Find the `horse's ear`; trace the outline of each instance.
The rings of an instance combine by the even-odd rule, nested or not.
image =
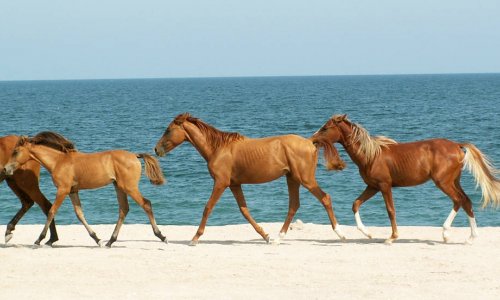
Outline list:
[[[177,116],[174,120],[174,123],[177,125],[181,125],[184,121],[185,123],[186,119],[190,117],[190,114],[186,112],[186,113],[181,114]]]
[[[22,146],[23,145],[27,142],[29,142],[29,137],[27,136],[20,136],[20,137],[17,144],[18,146]]]
[[[332,118],[332,120],[336,123],[342,122],[343,121],[347,119],[347,115],[345,114],[343,115],[334,115]]]
[[[343,114],[345,115],[342,115],[342,121],[346,121],[347,119],[347,114]]]

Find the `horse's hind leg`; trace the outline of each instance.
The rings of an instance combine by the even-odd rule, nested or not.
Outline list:
[[[117,198],[119,206],[119,217],[114,230],[110,239],[105,246],[110,247],[117,240],[118,234],[126,216],[129,210],[129,206],[126,193],[118,187],[115,182],[114,186],[117,194]]]
[[[253,227],[257,232],[257,233],[261,235],[266,242],[267,242],[271,241],[269,236],[256,222],[252,217],[248,209],[241,186],[242,185],[238,185],[236,186],[230,186],[231,191],[233,194],[236,200],[239,207],[240,211],[242,214]]]
[[[70,193],[69,196],[72,202],[74,208],[75,214],[76,212],[77,217],[84,226],[90,235],[98,245],[102,247],[102,241],[98,238],[96,234],[93,230],[89,225],[86,220],[82,209],[81,204],[78,193],[76,192],[74,193]]]
[[[466,240],[466,243],[471,244],[472,244],[473,240],[478,237],[477,229],[477,225],[474,214],[473,210],[473,206],[471,201],[470,199],[465,193],[459,183],[457,185],[462,196],[462,200],[461,205],[468,216],[471,229],[471,233],[470,237]]]
[[[278,243],[284,238],[295,215],[300,206],[299,191],[300,187],[300,183],[293,179],[290,174],[286,176],[289,196],[289,208],[287,216],[279,234],[279,238],[274,242]]]
[[[303,182],[302,185],[308,189],[320,202],[324,207],[328,215],[333,229],[341,240],[346,240],[345,236],[337,222],[333,209],[332,204],[331,197],[321,189],[318,185],[315,180],[311,183],[307,183]]]
[[[29,209],[33,206],[34,202],[22,191],[14,181],[7,179],[7,182],[12,191],[16,194],[20,201],[22,206],[8,224],[6,229],[5,236],[5,243],[9,242],[13,236],[13,232],[15,229],[15,227],[19,221]]]
[[[134,200],[139,206],[143,208],[149,219],[155,235],[156,236],[162,241],[166,243],[168,243],[168,241],[164,235],[163,236],[157,225],[154,217],[151,202],[147,199],[142,196],[138,189],[131,189],[133,190],[128,190],[127,192]]]
[[[359,230],[366,236],[371,239],[372,237],[371,233],[368,230],[364,225],[361,220],[360,214],[359,213],[359,209],[362,204],[374,196],[378,191],[378,190],[369,186],[367,186],[365,190],[362,193],[353,203],[352,210],[355,216],[355,218],[358,230]]]
[[[460,192],[461,188],[457,188],[457,182],[459,187],[458,179],[454,182],[449,180],[445,181],[441,180],[442,181],[434,180],[437,187],[441,190],[451,199],[453,203],[453,207],[450,213],[445,221],[443,225],[443,232],[442,234],[444,243],[449,243],[450,233],[449,233],[453,221],[456,216],[458,211],[461,206],[462,200],[461,200],[466,193]]]

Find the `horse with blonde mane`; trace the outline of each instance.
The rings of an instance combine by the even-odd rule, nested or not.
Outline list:
[[[5,243],[7,243],[12,239],[15,228],[17,224],[29,209],[36,203],[39,205],[45,215],[47,215],[52,205],[46,198],[40,190],[39,186],[40,168],[40,164],[34,161],[31,161],[15,171],[12,176],[5,176],[5,174],[0,174],[0,183],[5,179],[6,183],[19,199],[22,205],[20,209],[10,221],[7,226],[5,234]],[[16,145],[19,140],[19,136],[11,135],[0,138],[0,170],[3,170],[3,166],[7,163]],[[54,220],[50,225],[50,237],[47,244],[50,245],[58,240],[58,237]]]
[[[293,218],[300,205],[299,196],[299,189],[301,185],[308,189],[323,205],[329,217],[333,229],[341,239],[345,238],[339,227],[335,217],[330,196],[323,191],[318,185],[315,178],[315,173],[317,162],[317,149],[310,140],[296,135],[287,135],[254,139],[235,133],[223,132],[185,112],[177,116],[168,126],[165,132],[156,145],[155,149],[156,155],[163,156],[185,141],[190,142],[207,162],[210,174],[214,181],[212,193],[205,207],[199,227],[190,245],[196,245],[205,228],[207,220],[213,208],[225,190],[229,187],[235,198],[242,214],[264,240],[270,242],[270,237],[255,221],[248,210],[241,186],[243,184],[256,184],[272,181],[285,175],[287,180],[289,195],[289,210],[283,226],[280,232],[280,237],[274,241],[278,243],[280,239],[284,237]],[[339,160],[330,159],[330,168],[341,169],[344,165],[338,155],[332,155]]]
[[[153,229],[154,234],[162,241],[166,242],[166,238],[161,233],[156,223],[153,213],[151,203],[148,199],[144,198],[140,192],[138,186],[142,171],[141,164],[139,158],[143,159],[145,163],[145,172],[152,184],[159,185],[164,183],[163,175],[158,162],[154,157],[148,154],[136,154],[122,150],[115,150],[93,153],[82,153],[77,151],[73,143],[57,133],[51,132],[42,132],[31,138],[21,137],[18,142],[4,170],[7,175],[13,174],[15,170],[31,161],[35,161],[45,167],[51,175],[54,183],[57,188],[56,198],[48,213],[46,224],[35,244],[39,245],[46,235],[48,228],[65,198],[69,195],[78,218],[85,227],[90,235],[99,246],[103,244],[86,220],[83,213],[78,192],[84,189],[95,189],[113,183],[116,191],[119,208],[119,217],[111,237],[105,246],[110,247],[116,241],[120,229],[129,210],[127,195],[131,196],[136,202],[147,214]]]
[[[361,125],[350,122],[345,115],[333,115],[310,139],[319,145],[332,144],[338,142],[343,146],[350,157],[358,167],[360,174],[367,186],[360,196],[354,202],[352,208],[358,229],[370,239],[371,235],[362,222],[358,211],[361,205],[380,191],[383,196],[392,228],[392,235],[385,242],[390,243],[398,238],[395,209],[392,194],[392,187],[402,187],[422,184],[430,179],[453,201],[453,208],[443,225],[443,238],[445,242],[449,242],[449,232],[452,223],[460,207],[464,209],[469,219],[471,230],[471,234],[466,242],[471,243],[477,236],[477,227],[471,201],[460,185],[461,168],[467,168],[474,176],[478,186],[482,186],[483,208],[490,204],[495,207],[500,206],[500,180],[494,177],[499,171],[495,169],[486,156],[475,146],[469,143],[458,143],[445,139],[433,139],[407,143],[399,143],[384,136],[372,137]]]

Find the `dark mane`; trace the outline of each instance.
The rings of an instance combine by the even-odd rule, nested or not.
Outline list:
[[[33,144],[46,146],[65,153],[70,152],[77,151],[77,150],[74,144],[63,136],[55,132],[45,131],[46,132],[41,132],[29,139],[29,142]]]
[[[225,146],[233,142],[241,140],[245,137],[237,132],[227,132],[221,131],[210,125],[197,118],[193,117],[188,113],[186,113],[181,115],[177,116],[175,120],[180,119],[184,119],[188,121],[194,125],[198,128],[205,134],[207,138],[207,142],[211,144],[212,148],[215,149]]]

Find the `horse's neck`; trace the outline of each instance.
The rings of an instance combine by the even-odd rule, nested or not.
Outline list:
[[[64,153],[48,147],[39,145],[32,145],[30,151],[31,157],[39,163],[51,173],[54,169],[57,163],[66,153]]]
[[[352,124],[341,124],[340,126],[342,133],[343,138],[341,143],[353,162],[360,167],[366,166],[368,162],[365,156],[359,151],[361,144],[359,141],[353,143],[353,136],[354,130]]]
[[[206,137],[197,126],[186,121],[183,126],[187,134],[187,138],[190,143],[197,149],[200,154],[207,162],[211,159],[213,152],[212,146],[211,148]]]

